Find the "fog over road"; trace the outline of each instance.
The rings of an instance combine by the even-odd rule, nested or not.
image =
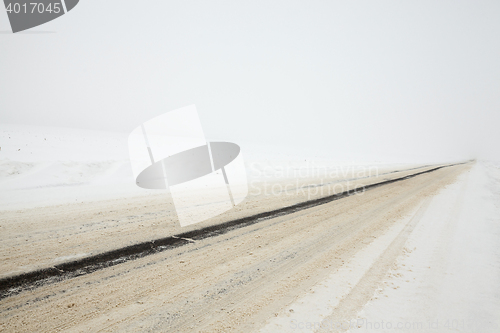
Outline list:
[[[13,34],[6,3],[22,9],[22,0],[4,0],[6,10],[0,7],[0,332],[318,332],[464,332],[500,333],[500,87],[500,1],[441,0],[387,1],[260,0],[244,1],[180,1],[84,0],[64,16]],[[229,168],[217,168],[210,142],[235,143],[240,149],[237,192]],[[176,164],[180,175],[189,170],[203,176],[175,186],[164,166]],[[163,189],[142,188],[140,174],[153,163]],[[197,208],[204,209],[199,223],[181,227],[182,214],[192,217]],[[173,111],[196,104],[197,115],[175,118]],[[186,157],[202,146],[202,164]],[[210,191],[208,183],[219,184]]]

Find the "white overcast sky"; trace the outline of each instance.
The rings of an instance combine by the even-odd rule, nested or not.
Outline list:
[[[6,12],[0,7],[0,122],[86,128],[128,132],[146,120],[169,110],[196,103],[207,137],[234,141],[252,141],[325,150],[334,154],[349,151],[364,154],[496,158],[500,158],[500,1],[268,1],[180,1],[82,0],[71,12],[49,23],[32,29],[27,33],[11,34]]]

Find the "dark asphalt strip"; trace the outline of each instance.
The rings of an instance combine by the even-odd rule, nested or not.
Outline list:
[[[460,163],[441,166],[406,176],[377,183],[321,198],[299,203],[294,205],[226,222],[220,224],[167,237],[137,244],[94,255],[69,262],[59,264],[51,267],[0,279],[0,299],[14,295],[26,290],[31,290],[46,284],[53,283],[87,274],[128,261],[138,259],[146,256],[175,248],[191,243],[191,240],[199,240],[224,234],[236,229],[241,228],[266,220],[321,205],[362,192],[382,186],[401,181],[444,168],[466,163]]]

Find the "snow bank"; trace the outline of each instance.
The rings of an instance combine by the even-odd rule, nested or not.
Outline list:
[[[77,129],[0,124],[0,210],[27,208],[74,202],[99,200],[134,195],[149,194],[136,188],[129,164],[126,142],[127,134]]]
[[[500,278],[500,213],[498,205],[500,198],[500,164],[493,162],[482,162],[476,164],[469,173],[461,176],[459,181],[445,189],[435,197],[419,224],[408,240],[406,247],[410,250],[400,257],[391,275],[386,281],[386,288],[379,290],[374,297],[358,315],[371,325],[362,328],[367,331],[376,331],[374,324],[378,325],[380,331],[382,321],[393,325],[405,326],[406,330],[414,332],[500,332],[500,297],[498,285]]]

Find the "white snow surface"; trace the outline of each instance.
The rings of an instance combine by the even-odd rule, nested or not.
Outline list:
[[[76,202],[102,200],[134,195],[146,195],[148,191],[138,188],[135,184],[130,168],[126,143],[127,135],[123,133],[117,133],[76,129],[6,124],[0,124],[0,210],[28,208]]]
[[[158,190],[146,190],[136,186],[129,161],[128,146],[128,133],[112,132],[67,128],[35,126],[15,124],[0,124],[0,210],[20,209],[79,202],[113,199],[134,196],[144,196],[156,194]],[[236,142],[240,147],[245,162],[249,180],[303,177],[307,176],[321,178],[327,167],[334,166],[348,178],[369,167],[388,166],[387,161],[347,160],[335,155],[335,151],[327,152],[323,155],[295,147],[283,147]],[[410,167],[414,164],[390,162],[390,167]]]
[[[402,331],[423,332],[500,332],[500,163],[490,162],[482,162],[475,165],[468,174],[462,175],[458,182],[445,189],[433,199],[424,216],[407,241],[406,248],[412,249],[410,253],[400,257],[396,268],[387,282],[387,287],[377,293],[377,298],[368,303],[358,316],[371,323],[370,327],[364,324],[363,329],[370,331],[393,331],[387,328],[387,323],[391,322],[393,327],[404,326]],[[381,329],[382,320],[386,322],[385,329]],[[378,330],[374,323],[378,323]]]
[[[354,318],[343,318],[341,322],[330,322],[327,318],[342,298],[348,294],[376,259],[409,220],[413,214],[398,221],[388,232],[352,258],[346,265],[326,280],[313,287],[311,292],[306,294],[287,307],[295,310],[293,315],[285,311],[268,322],[261,332],[472,332],[500,332],[500,162],[483,161],[475,164],[470,171],[460,176],[456,183],[446,187],[436,196],[432,197],[417,225],[406,242],[405,249],[383,282],[383,287],[376,290],[372,298]]]

